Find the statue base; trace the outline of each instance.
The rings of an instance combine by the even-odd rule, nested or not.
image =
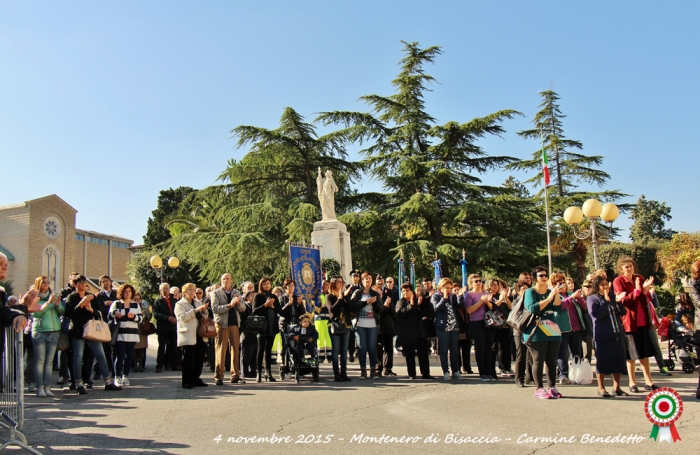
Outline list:
[[[342,276],[345,282],[349,280],[349,275],[352,269],[352,262],[350,244],[350,236],[345,225],[341,222],[337,220],[327,220],[314,223],[314,227],[311,236],[311,244],[321,246],[321,259],[332,258],[339,262],[341,266],[340,276]]]

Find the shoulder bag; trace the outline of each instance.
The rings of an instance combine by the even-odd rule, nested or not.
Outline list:
[[[506,319],[497,307],[491,310],[487,310],[484,315],[484,322],[486,328],[503,328],[506,324]]]
[[[91,319],[85,323],[83,331],[83,339],[105,343],[111,342],[111,335],[110,330],[106,323],[99,317],[99,313],[97,312],[98,319]]]
[[[198,330],[198,335],[203,338],[216,338],[217,335],[215,323],[212,319],[208,318],[202,318]]]
[[[264,334],[267,330],[268,325],[267,320],[265,317],[257,315],[250,315],[244,320],[242,332],[250,332],[260,334]]]

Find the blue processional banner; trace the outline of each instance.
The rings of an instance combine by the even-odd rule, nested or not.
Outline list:
[[[322,291],[322,273],[320,249],[312,246],[301,246],[292,244],[290,247],[290,261],[292,274],[292,278],[296,283],[295,294],[301,297],[306,303],[306,308],[307,312],[313,312],[313,308],[311,305],[319,306],[319,297]]]

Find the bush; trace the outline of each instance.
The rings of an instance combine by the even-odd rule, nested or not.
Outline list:
[[[326,276],[329,278],[333,276],[337,276],[340,275],[341,267],[340,263],[336,260],[331,258],[327,258],[321,260],[322,267],[326,272]]]
[[[636,261],[639,268],[639,273],[646,277],[654,276],[657,283],[661,283],[665,279],[666,275],[663,269],[657,259],[657,255],[661,248],[662,244],[658,242],[651,241],[644,244],[624,243],[614,242],[598,246],[598,259],[599,267],[606,270],[609,280],[617,276],[616,263],[621,256],[630,256]],[[586,267],[591,272],[595,269],[592,249],[589,249],[586,261]]]

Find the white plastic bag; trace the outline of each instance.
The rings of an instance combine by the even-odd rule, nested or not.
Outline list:
[[[584,358],[583,360],[579,362],[579,372],[578,376],[576,380],[576,384],[587,385],[591,385],[593,378],[593,374],[591,366],[588,359]]]
[[[570,363],[569,369],[568,378],[572,384],[577,384],[578,379],[581,373],[581,364],[579,356],[575,356]]]

